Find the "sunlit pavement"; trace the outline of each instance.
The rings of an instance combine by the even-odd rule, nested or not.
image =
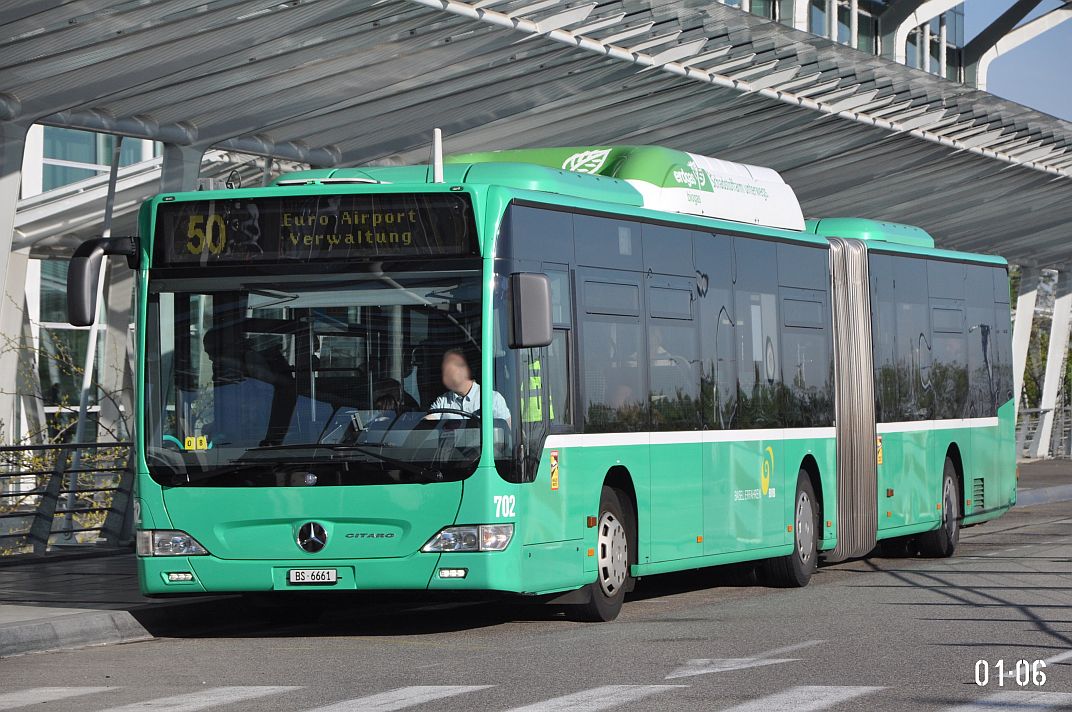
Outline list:
[[[0,661],[0,711],[47,701],[49,710],[370,710],[421,709],[535,710],[660,709],[687,710],[1013,710],[1072,709],[1072,502],[1062,502],[1015,509],[1000,520],[964,531],[956,558],[872,558],[823,567],[804,590],[784,590],[759,587],[741,570],[714,569],[644,579],[614,624],[575,624],[552,606],[519,606],[502,601],[430,605],[338,599],[316,622],[272,622],[232,598],[200,607],[210,624],[176,610],[174,619],[154,622],[161,637],[150,641],[8,658]],[[1015,672],[1019,660],[1047,661],[1041,676]],[[985,667],[987,686],[974,682]]]

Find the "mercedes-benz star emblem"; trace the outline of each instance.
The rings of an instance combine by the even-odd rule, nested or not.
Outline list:
[[[299,528],[297,536],[297,544],[304,550],[309,553],[315,553],[319,552],[326,546],[327,538],[327,533],[323,526],[315,522],[307,522]]]

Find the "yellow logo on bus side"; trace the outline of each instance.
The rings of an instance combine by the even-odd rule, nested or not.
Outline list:
[[[769,488],[771,476],[774,466],[774,457],[772,448],[768,446],[766,449],[766,454],[761,466],[761,491],[763,496],[767,496]]]

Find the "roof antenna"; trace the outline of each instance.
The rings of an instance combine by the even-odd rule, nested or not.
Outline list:
[[[431,149],[431,159],[433,174],[432,183],[444,183],[444,165],[442,141],[442,131],[438,128],[433,128],[433,139]]]

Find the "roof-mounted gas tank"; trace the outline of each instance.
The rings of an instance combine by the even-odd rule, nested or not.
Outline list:
[[[773,169],[721,160],[658,146],[604,146],[522,149],[473,153],[449,156],[447,162],[468,163],[508,162],[533,164],[576,172],[617,178],[628,182],[642,195],[644,207],[669,212],[697,215],[745,223],[800,231],[806,228],[800,205],[792,189]]]

